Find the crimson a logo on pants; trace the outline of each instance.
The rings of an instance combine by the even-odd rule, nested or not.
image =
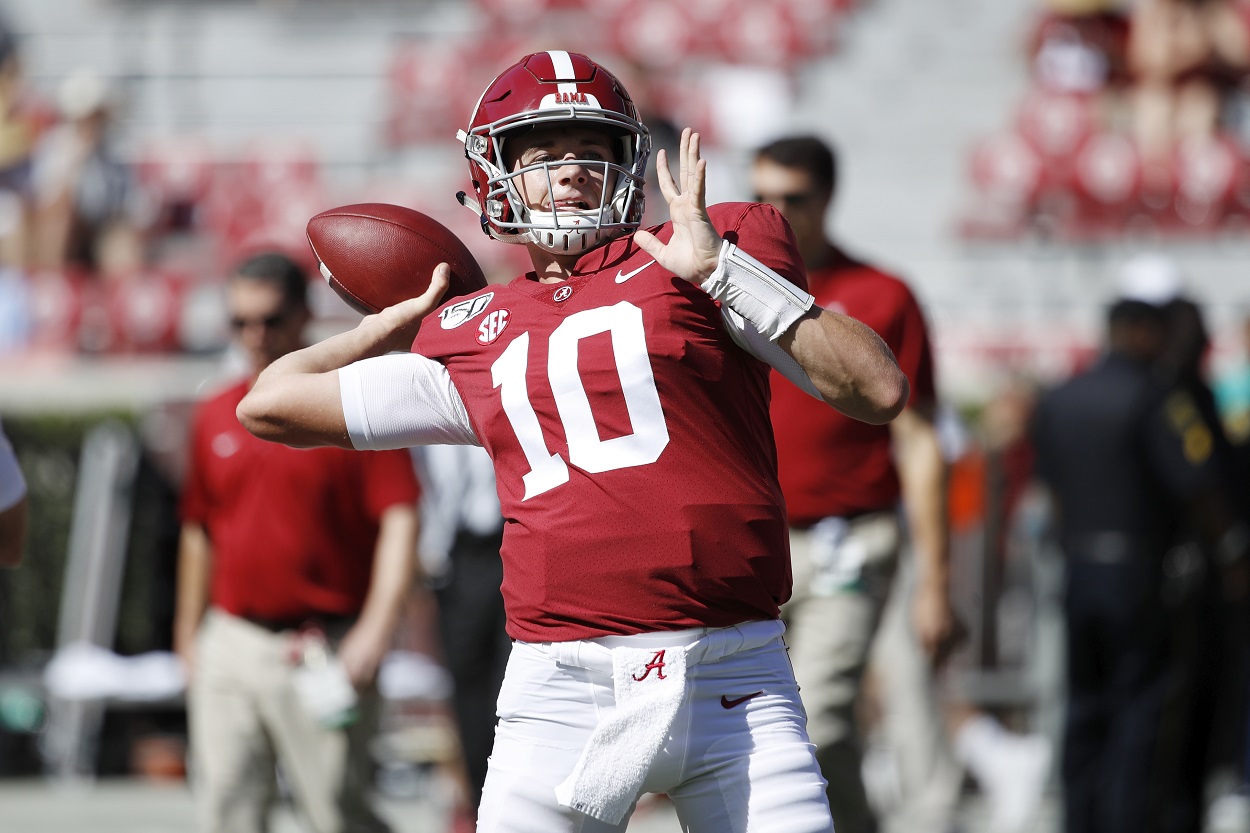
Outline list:
[[[650,675],[653,670],[656,671],[657,679],[667,679],[663,671],[665,664],[665,650],[662,649],[655,652],[651,660],[647,663],[642,672],[641,676],[637,675],[632,675],[634,680],[640,682],[644,680]]]

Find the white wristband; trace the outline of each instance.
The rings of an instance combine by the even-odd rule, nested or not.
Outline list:
[[[741,315],[770,341],[775,341],[812,307],[814,297],[797,287],[769,267],[747,254],[731,243],[723,241],[716,270],[701,285],[702,289],[715,299]]]

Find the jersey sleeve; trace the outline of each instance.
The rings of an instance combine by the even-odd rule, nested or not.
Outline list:
[[[770,205],[762,203],[728,203],[710,207],[709,212],[716,227],[723,237],[801,289],[808,290],[807,275],[793,233],[784,217]],[[773,368],[802,390],[816,398],[821,398],[817,388],[799,364],[783,349],[760,333],[740,315],[721,304],[722,320],[729,336],[744,351]]]
[[[776,272],[785,279],[804,291],[809,289],[807,274],[792,230],[782,215],[770,205],[762,203],[727,203],[709,207],[709,215],[722,237]]]
[[[480,445],[469,419],[463,402],[446,368],[438,362],[415,353],[394,353],[354,363],[338,370],[343,413],[351,441],[355,449],[395,449],[427,444]]]

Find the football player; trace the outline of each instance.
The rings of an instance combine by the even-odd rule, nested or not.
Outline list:
[[[661,149],[658,181],[672,220],[643,230],[643,179],[651,142],[627,92],[607,70],[584,55],[552,50],[525,56],[487,86],[462,137],[474,191],[462,196],[492,238],[527,247],[534,271],[436,307],[447,284],[447,266],[439,265],[425,294],[364,318],[358,327],[274,362],[239,407],[239,418],[257,435],[294,445],[336,444],[364,449],[442,443],[481,444],[493,458],[505,524],[503,590],[514,648],[498,703],[499,724],[482,801],[479,831],[622,831],[643,792],[666,793],[691,831],[831,831],[832,821],[782,637],[779,606],[790,594],[787,527],[768,412],[770,367],[851,417],[878,424],[894,419],[907,401],[908,385],[887,346],[860,321],[813,305],[793,235],[774,208],[752,203],[705,205],[705,167],[698,133],[682,132],[675,178]]]

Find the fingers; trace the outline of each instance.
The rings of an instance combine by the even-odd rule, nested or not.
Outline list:
[[[687,127],[682,132],[678,149],[678,172],[675,180],[669,167],[667,151],[662,148],[657,151],[657,174],[662,195],[669,202],[683,194],[690,194],[697,208],[704,207],[706,172],[706,160],[701,159],[701,139],[700,134]]]
[[[427,310],[437,307],[450,284],[451,270],[449,264],[440,262],[432,274],[430,283],[425,292],[417,299],[428,305]]]
[[[660,261],[660,254],[665,248],[664,244],[659,241],[652,233],[644,229],[638,229],[634,234],[632,238],[633,242],[649,255]]]
[[[670,202],[678,196],[679,192],[669,167],[666,150],[662,148],[657,152],[657,177],[661,192],[666,202]]]

